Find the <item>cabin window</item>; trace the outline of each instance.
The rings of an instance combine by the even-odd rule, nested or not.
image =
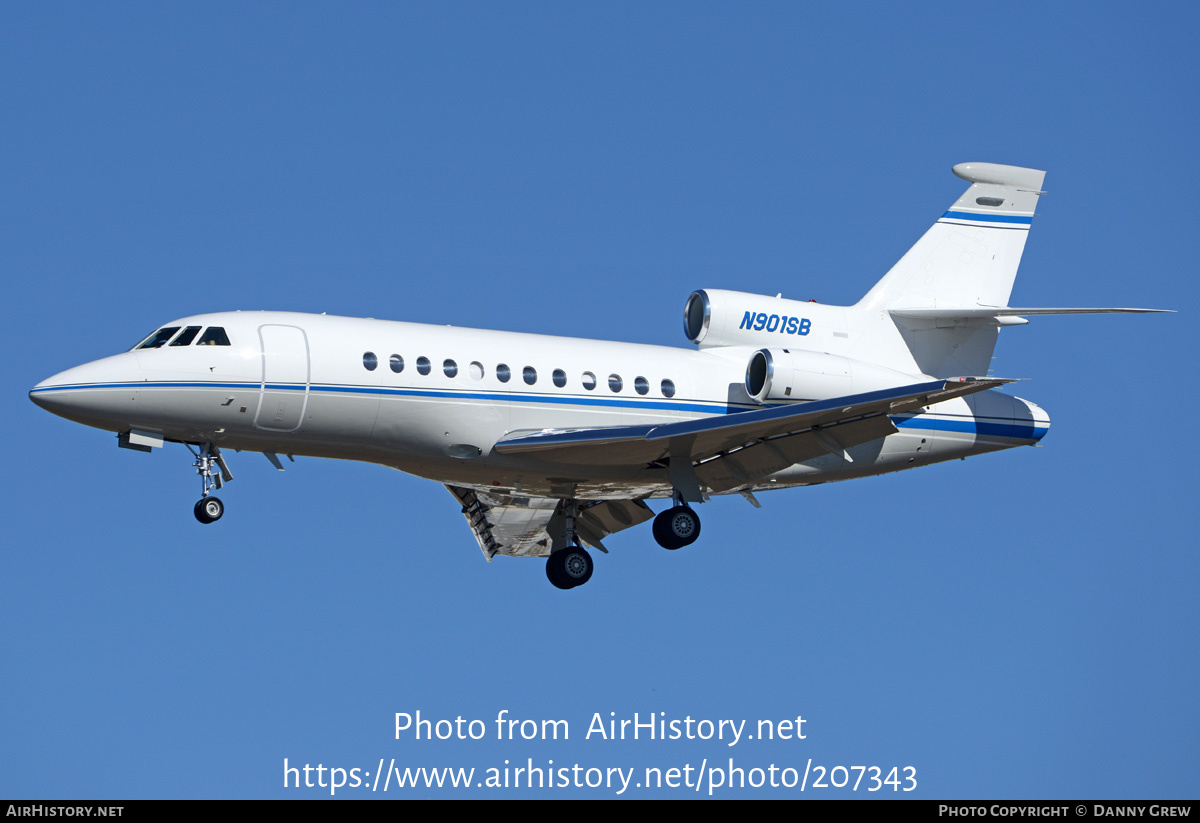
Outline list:
[[[374,371],[378,365],[378,359],[375,353],[368,351],[363,354],[363,364],[365,369],[369,371]]]
[[[395,373],[401,373],[404,368],[404,362],[403,357],[397,354],[393,354],[389,359],[389,365],[391,370]]]
[[[646,395],[649,390],[649,382],[644,376],[637,376],[634,383],[635,391],[640,395]]]
[[[426,357],[422,356],[417,358],[417,369],[420,375],[428,375],[431,370],[431,361]]]
[[[537,382],[537,373],[535,368],[531,366],[526,366],[523,370],[523,379],[526,384],[533,385]]]
[[[446,376],[452,378],[456,376],[458,372],[458,367],[456,361],[452,359],[445,359],[443,363],[443,371]]]
[[[581,383],[586,390],[593,390],[597,384],[597,379],[594,373],[587,371],[581,377]]]
[[[146,349],[159,348],[165,344],[179,331],[180,327],[166,327],[153,333],[135,348],[140,349]]]
[[[663,379],[661,385],[661,393],[666,397],[670,398],[674,396],[676,392],[675,385],[671,379]]]
[[[506,384],[511,378],[511,371],[508,365],[502,363],[497,365],[496,370],[496,376],[499,381]]]
[[[614,392],[620,392],[623,386],[622,378],[616,374],[610,374],[608,381],[609,388]]]
[[[230,341],[223,327],[209,327],[200,338],[197,344],[202,346],[207,345],[227,346],[231,345]]]
[[[476,380],[481,380],[484,376],[484,367],[479,361],[473,361],[469,367],[471,377]]]
[[[552,375],[552,379],[555,386],[561,388],[565,386],[567,381],[567,377],[565,371],[561,369],[555,369]]]
[[[190,326],[185,328],[183,332],[169,344],[171,347],[180,346],[187,346],[191,344],[202,327],[198,326]]]

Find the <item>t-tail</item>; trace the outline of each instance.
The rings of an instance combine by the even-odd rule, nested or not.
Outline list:
[[[972,184],[853,309],[864,325],[853,356],[900,370],[939,376],[988,374],[1000,325],[1014,321],[993,316],[963,315],[960,310],[1007,307],[1042,188],[1045,171],[986,163],[965,163],[954,166],[954,173]],[[933,316],[921,314],[929,309],[937,313]]]
[[[953,167],[954,174],[972,184],[873,288],[855,305],[845,307],[719,290],[693,292],[684,311],[687,336],[702,348],[722,346],[762,346],[768,366],[773,351],[818,353],[903,374],[945,378],[988,375],[1000,327],[1028,323],[1024,315],[1143,312],[1155,310],[1118,308],[1015,308],[1007,305],[1042,190],[1045,171],[991,163],[962,163]]]

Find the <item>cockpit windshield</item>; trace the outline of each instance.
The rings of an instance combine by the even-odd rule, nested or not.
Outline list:
[[[146,349],[159,348],[168,342],[175,333],[179,331],[180,327],[165,327],[152,334],[135,347],[137,349]]]
[[[170,346],[174,347],[179,346],[186,346],[191,344],[202,327],[198,326],[189,326],[171,342]]]
[[[176,336],[181,327],[173,326],[159,329],[135,346],[134,350],[160,348],[169,343],[169,347],[181,347],[191,345],[203,327],[199,326],[189,326]],[[231,346],[230,340],[223,327],[208,327],[199,338],[195,345],[210,346]]]
[[[223,327],[209,327],[200,338],[197,345],[212,345],[227,346],[231,345],[228,337]]]

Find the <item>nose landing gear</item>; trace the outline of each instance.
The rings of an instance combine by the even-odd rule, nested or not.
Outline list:
[[[218,447],[210,443],[204,443],[197,452],[189,443],[184,445],[197,457],[193,465],[202,480],[202,498],[195,505],[193,510],[195,518],[202,524],[214,523],[223,516],[224,506],[220,499],[209,494],[215,489],[220,490],[225,482],[232,480],[232,476]]]

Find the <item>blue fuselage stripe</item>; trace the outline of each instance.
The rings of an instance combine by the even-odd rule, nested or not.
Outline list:
[[[491,402],[513,402],[547,404],[592,406],[725,414],[761,408],[757,405],[735,406],[697,402],[656,400],[652,398],[640,399],[589,397],[574,395],[560,396],[518,392],[506,393],[474,392],[459,390],[430,390],[368,386],[281,384],[202,382],[145,382],[108,383],[42,387],[31,390],[31,394],[60,391],[177,388],[214,388],[280,391],[312,392],[338,394],[366,394],[464,400],[483,400]]]
[[[670,402],[651,399],[628,399],[549,395],[528,393],[496,393],[447,390],[426,390],[365,386],[314,385],[307,387],[309,391],[336,394],[367,394],[424,398],[520,403],[610,407],[651,410],[729,414],[765,408],[761,406],[716,405],[709,403]],[[1039,426],[1033,421],[964,417],[953,419],[924,415],[920,416],[896,416],[892,418],[898,428],[951,432],[1037,441],[1048,431],[1048,426]],[[263,386],[259,383],[191,382],[147,382],[84,384],[35,388],[29,393],[60,392],[90,390],[182,388],[211,388],[260,390]],[[305,384],[273,384],[266,384],[267,390],[305,392]]]

